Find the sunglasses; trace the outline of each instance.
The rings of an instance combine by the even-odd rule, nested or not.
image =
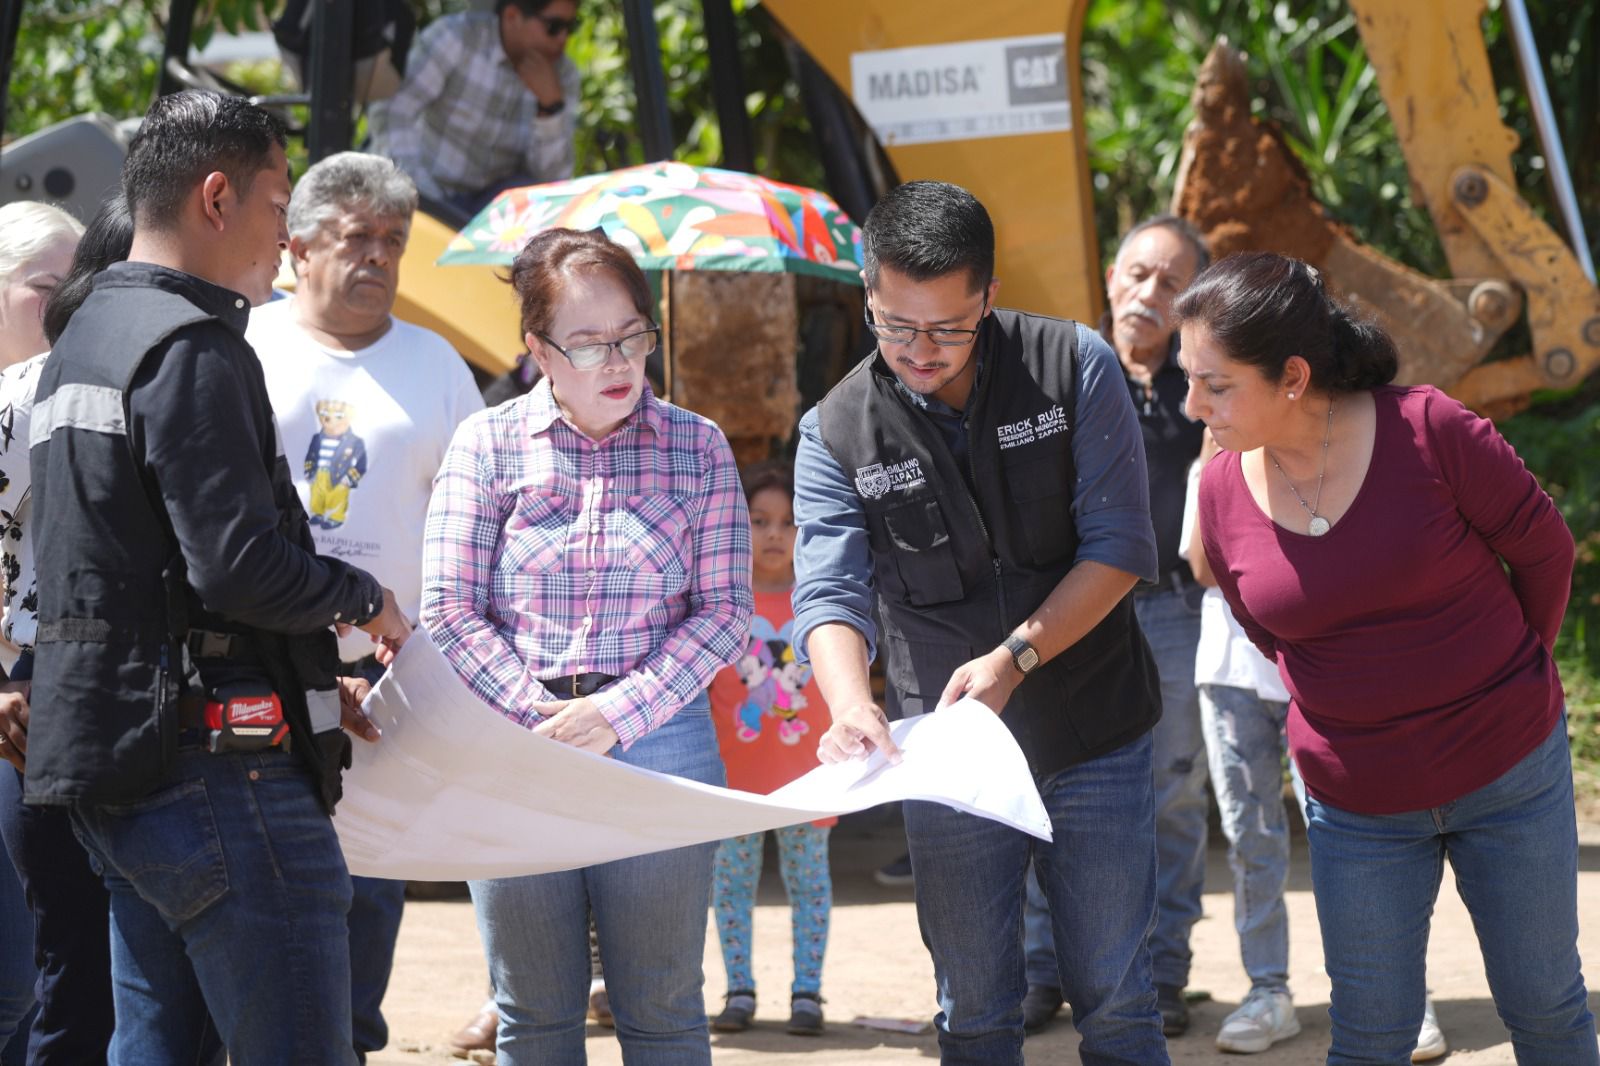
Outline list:
[[[570,34],[576,31],[580,25],[581,19],[576,16],[568,18],[537,16],[549,36],[556,37]]]

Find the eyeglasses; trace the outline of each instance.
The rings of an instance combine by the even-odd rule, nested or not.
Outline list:
[[[562,354],[576,370],[591,370],[603,365],[608,361],[611,349],[619,350],[625,359],[632,360],[644,358],[655,351],[659,340],[660,328],[652,326],[616,340],[578,345],[568,348],[564,348],[542,333],[538,335],[540,339]]]
[[[944,347],[960,347],[972,343],[978,334],[978,329],[951,329],[945,328],[923,329],[907,326],[879,324],[873,320],[870,306],[864,306],[864,317],[866,326],[880,342],[896,345],[910,345],[919,333],[926,334],[934,345]],[[987,293],[978,317],[980,324],[987,311]]]
[[[552,37],[556,37],[576,32],[582,19],[576,16],[568,18],[537,16],[542,23],[548,35]]]

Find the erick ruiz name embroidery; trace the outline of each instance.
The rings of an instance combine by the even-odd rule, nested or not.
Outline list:
[[[926,485],[926,480],[917,458],[911,458],[898,463],[887,465],[880,463],[858,468],[855,475],[855,484],[858,494],[866,499],[876,500],[897,489],[911,490]]]
[[[1033,417],[998,426],[997,433],[1000,449],[1003,450],[1035,442],[1067,431],[1069,427],[1065,411],[1059,404]]]

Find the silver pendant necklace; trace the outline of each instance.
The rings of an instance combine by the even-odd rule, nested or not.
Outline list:
[[[1318,513],[1320,506],[1320,500],[1326,469],[1329,444],[1331,439],[1331,427],[1334,408],[1334,403],[1330,398],[1324,440],[1322,444],[1322,461],[1318,476],[1314,503],[1308,504],[1287,474],[1270,451],[1266,449],[1266,454],[1285,481],[1296,499],[1309,516],[1308,530],[1309,536],[1320,537],[1327,533],[1331,527],[1329,521]]]

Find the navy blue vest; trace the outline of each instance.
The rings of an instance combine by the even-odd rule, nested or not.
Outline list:
[[[876,353],[853,369],[819,404],[819,428],[824,444],[854,483],[867,520],[887,677],[907,715],[932,709],[955,667],[993,649],[1038,607],[1075,564],[1078,538],[1071,508],[1076,477],[1072,450],[1077,376],[1077,326],[1073,322],[997,309],[984,323],[978,341],[984,368],[965,412],[970,469],[965,477],[937,429],[897,384],[890,368]],[[1053,772],[1119,748],[1147,732],[1160,716],[1159,682],[1154,661],[1126,596],[1098,625],[1064,653],[1037,668],[1017,688],[1002,715],[1037,775]]]

